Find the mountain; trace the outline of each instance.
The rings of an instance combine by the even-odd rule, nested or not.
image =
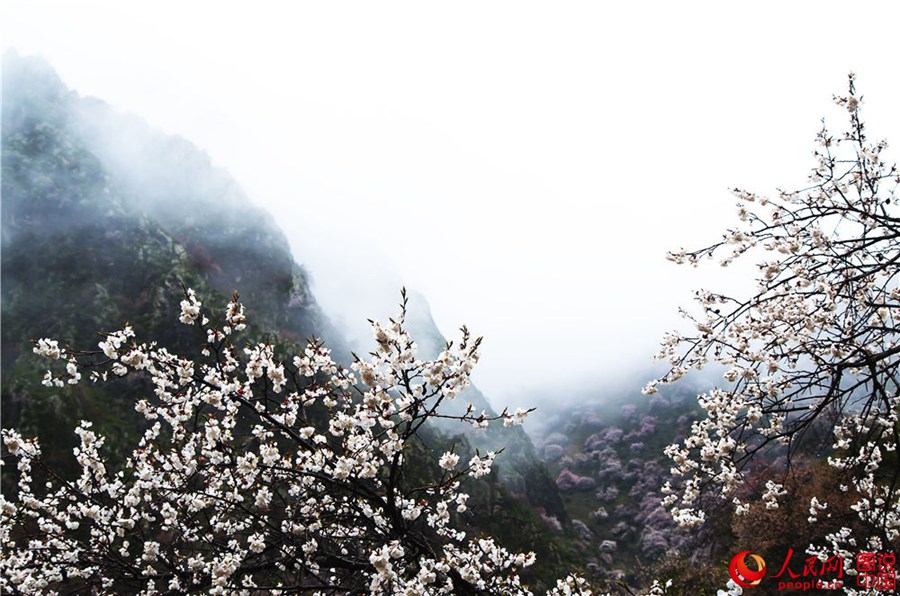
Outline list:
[[[208,157],[183,139],[162,135],[134,117],[120,115],[101,101],[84,99],[67,89],[51,67],[41,60],[8,53],[3,63],[2,156],[2,411],[4,423],[38,434],[46,444],[60,447],[72,438],[57,430],[75,417],[91,413],[116,445],[128,434],[135,414],[123,406],[128,400],[86,389],[78,390],[76,399],[65,399],[40,384],[40,364],[31,352],[31,339],[51,336],[77,347],[96,345],[95,332],[119,328],[127,319],[141,337],[153,338],[189,352],[195,347],[188,333],[171,322],[186,285],[223,306],[234,289],[241,289],[257,334],[270,333],[291,344],[313,335],[333,335],[311,293],[305,271],[293,261],[286,238],[266,212],[254,207],[226,172],[212,166]]]
[[[68,89],[46,61],[9,52],[4,56],[2,90],[2,210],[2,283],[0,301],[0,393],[3,424],[40,438],[46,456],[61,467],[70,466],[75,437],[71,430],[78,419],[90,419],[106,439],[111,459],[125,457],[143,422],[133,409],[134,398],[147,392],[137,381],[123,379],[102,387],[86,385],[62,390],[43,386],[44,365],[32,352],[32,340],[48,336],[79,348],[95,346],[97,332],[117,329],[129,321],[140,338],[151,339],[189,356],[200,349],[190,327],[174,324],[184,287],[192,287],[207,305],[225,304],[232,292],[239,289],[251,323],[246,339],[266,339],[285,351],[300,348],[308,337],[324,337],[337,355],[349,358],[349,347],[325,317],[311,291],[308,276],[293,257],[285,236],[268,213],[254,206],[228,172],[213,165],[207,155],[183,138],[162,134],[136,116],[120,113],[98,99],[82,97]],[[565,538],[547,538],[548,527],[568,524],[560,495],[528,436],[518,426],[474,434],[469,426],[449,424],[423,433],[433,451],[450,441],[463,442],[466,450],[505,450],[498,460],[500,482],[473,486],[473,507],[480,499],[488,513],[472,522],[477,528],[502,537],[513,547],[554,551],[539,559],[543,565],[557,564],[567,556]],[[446,342],[432,319],[424,297],[413,296],[408,322],[425,358],[436,355]],[[473,387],[450,405],[461,408],[470,401],[478,411],[492,412],[487,399]]]

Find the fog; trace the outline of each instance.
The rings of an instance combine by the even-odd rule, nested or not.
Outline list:
[[[450,338],[462,323],[486,339],[476,381],[495,404],[516,404],[523,395],[563,396],[581,386],[627,387],[646,371],[661,333],[678,325],[678,310],[700,286],[748,286],[751,270],[724,271],[712,264],[694,271],[667,263],[665,251],[714,241],[735,221],[730,186],[766,192],[803,186],[821,117],[840,131],[846,115],[831,105],[831,95],[844,91],[847,71],[857,71],[871,135],[900,140],[900,86],[895,75],[895,26],[900,9],[890,4],[869,15],[862,4],[849,13],[846,3],[757,3],[745,10],[713,4],[632,3],[612,8],[596,3],[455,3],[446,6],[415,3],[241,4],[231,3],[55,3],[5,0],[0,14],[3,47],[44,56],[78,94],[96,97],[206,149],[213,163],[229,170],[255,204],[271,212],[287,236],[296,259],[310,271],[317,298],[336,324],[353,338],[366,335],[366,319],[393,314],[403,284],[425,295],[439,328]]]

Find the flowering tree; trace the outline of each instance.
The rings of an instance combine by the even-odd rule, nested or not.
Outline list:
[[[757,289],[750,297],[736,297],[705,290],[695,293],[700,313],[684,313],[693,324],[693,332],[667,334],[657,357],[670,364],[670,371],[644,388],[647,394],[712,361],[725,366],[724,385],[698,397],[707,417],[695,423],[688,438],[667,448],[679,481],[664,487],[675,519],[685,526],[702,523],[705,496],[732,499],[737,515],[750,511],[737,489],[745,482],[747,465],[773,446],[785,453],[787,466],[768,478],[758,493],[768,509],[777,508],[784,493],[783,479],[802,440],[825,423],[830,437],[823,447],[828,463],[840,472],[838,490],[852,496],[853,508],[866,528],[862,536],[845,527],[826,536],[829,548],[847,556],[850,547],[889,548],[900,539],[900,467],[897,462],[900,355],[900,217],[894,199],[900,178],[895,167],[887,167],[881,158],[886,142],[869,142],[860,115],[860,102],[851,73],[848,94],[834,100],[849,112],[850,130],[837,137],[824,128],[817,135],[816,163],[807,188],[766,198],[744,190],[735,190],[741,223],[716,243],[698,250],[670,253],[671,261],[695,265],[704,257],[720,256],[722,266],[746,255],[762,255]],[[829,514],[829,503],[819,494],[800,506],[809,508],[810,521]]]
[[[408,476],[407,454],[418,430],[430,420],[449,417],[482,428],[495,419],[508,425],[523,423],[527,409],[491,416],[471,410],[455,417],[442,414],[441,404],[467,388],[480,343],[463,328],[461,340],[431,361],[417,360],[416,345],[404,329],[405,293],[400,317],[388,324],[372,323],[378,349],[365,360],[356,358],[349,369],[335,362],[321,342],[312,341],[301,354],[287,361],[277,360],[272,346],[264,343],[238,349],[233,339],[246,327],[244,308],[235,295],[224,310],[224,322],[217,327],[193,291],[187,290],[179,321],[200,327],[203,358],[193,362],[152,343],[138,343],[130,326],[106,335],[96,351],[78,352],[49,339],[38,340],[33,351],[64,366],[47,374],[44,383],[61,387],[82,382],[83,372],[93,383],[128,375],[142,375],[151,381],[155,396],[135,403],[148,424],[142,438],[122,469],[113,470],[103,456],[103,439],[83,420],[75,431],[81,440],[74,452],[81,471],[77,479],[64,479],[42,463],[40,445],[10,429],[3,430],[4,463],[17,466],[17,495],[2,499],[0,587],[4,593],[40,594],[74,590],[148,594],[192,592],[225,593],[529,593],[516,572],[534,563],[533,553],[510,553],[489,538],[469,538],[453,526],[453,514],[466,511],[467,494],[461,490],[461,480],[488,475],[496,453],[477,454],[465,461],[452,449],[439,456],[433,479],[416,485]],[[583,580],[569,576],[553,592],[588,593]]]

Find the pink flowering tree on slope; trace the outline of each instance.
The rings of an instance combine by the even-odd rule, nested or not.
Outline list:
[[[810,552],[824,557],[833,552],[847,557],[861,549],[894,549],[900,541],[900,467],[897,460],[900,396],[900,219],[895,196],[900,177],[895,166],[887,166],[881,157],[887,143],[869,141],[860,115],[860,100],[851,74],[848,95],[834,98],[849,114],[849,131],[837,137],[824,128],[817,135],[816,161],[808,188],[767,197],[736,189],[740,224],[709,247],[669,254],[672,261],[696,265],[705,257],[719,257],[723,266],[743,256],[760,255],[757,291],[747,299],[704,290],[695,293],[699,312],[684,312],[694,332],[667,334],[657,357],[670,363],[667,374],[646,386],[645,393],[655,393],[658,385],[674,382],[691,369],[701,369],[710,362],[725,366],[724,385],[698,397],[707,417],[695,423],[688,438],[667,448],[677,481],[664,487],[674,519],[686,526],[701,524],[709,501],[730,500],[737,515],[749,512],[745,482],[760,475],[747,473],[749,464],[772,447],[784,454],[786,465],[770,474],[763,486],[752,487],[769,510],[783,506],[784,482],[801,442],[824,425],[829,436],[821,451],[841,479],[836,489],[850,495],[859,521],[823,537],[823,543],[808,546]],[[820,495],[791,506],[809,508],[809,522],[831,514],[827,499]]]
[[[336,362],[321,342],[311,342],[303,353],[285,361],[276,359],[272,345],[258,344],[238,349],[235,339],[246,326],[244,310],[236,295],[226,306],[221,325],[190,289],[181,305],[180,323],[198,326],[205,344],[200,361],[188,360],[152,343],[138,343],[130,326],[106,335],[96,351],[78,352],[49,339],[37,340],[34,352],[60,364],[43,382],[59,386],[140,374],[151,381],[155,396],[135,403],[148,424],[145,433],[122,469],[111,469],[103,454],[104,440],[83,420],[75,431],[81,440],[75,451],[81,477],[66,480],[44,465],[39,444],[10,429],[3,430],[4,464],[16,466],[18,484],[15,498],[2,498],[0,588],[4,593],[35,594],[76,591],[154,594],[361,593],[529,593],[517,573],[534,562],[533,553],[510,553],[488,537],[470,538],[454,527],[453,515],[466,510],[467,494],[460,489],[464,478],[488,475],[495,453],[477,454],[464,461],[451,449],[438,457],[439,476],[419,485],[407,478],[407,449],[424,423],[442,417],[441,404],[467,388],[480,343],[463,328],[461,340],[431,361],[417,360],[416,345],[404,329],[405,294],[401,316],[388,324],[373,323],[377,351],[346,368]],[[521,409],[491,417],[470,410],[452,418],[481,428],[498,419],[508,425],[522,423],[528,411]],[[569,575],[552,592],[588,593],[583,580]]]

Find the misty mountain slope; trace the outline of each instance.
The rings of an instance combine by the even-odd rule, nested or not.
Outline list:
[[[304,271],[293,260],[286,237],[268,213],[253,206],[234,179],[223,170],[212,166],[208,156],[183,138],[158,134],[137,116],[119,114],[100,100],[87,99],[75,105],[79,132],[91,150],[114,175],[125,192],[141,211],[165,228],[187,251],[192,265],[203,271],[211,285],[224,293],[239,288],[248,310],[267,313],[266,327],[296,341],[331,330],[312,296]]]
[[[73,418],[87,413],[111,412],[108,429],[114,431],[114,420],[133,421],[133,415],[116,406],[116,400],[81,394],[77,400],[63,399],[40,383],[42,370],[31,352],[29,340],[50,335],[77,345],[92,346],[95,331],[117,328],[128,318],[139,316],[133,323],[144,332],[152,328],[164,332],[172,326],[161,324],[159,306],[171,303],[180,291],[180,282],[202,282],[187,266],[178,245],[157,225],[130,208],[108,173],[71,127],[71,105],[76,99],[44,62],[6,55],[3,68],[2,157],[2,413],[4,425],[16,425],[40,435],[50,449],[72,442],[59,432]],[[113,443],[120,434],[112,431]]]
[[[135,116],[121,115],[99,100],[81,98],[66,89],[53,70],[40,60],[8,54],[4,61],[4,98],[3,119],[4,143],[4,242],[13,241],[22,227],[48,235],[63,227],[65,232],[113,212],[162,230],[187,267],[225,295],[239,288],[251,314],[258,311],[266,328],[303,337],[328,330],[328,326],[312,296],[304,271],[293,260],[286,238],[267,212],[254,207],[226,171],[213,167],[207,155],[182,138],[159,134]]]
[[[127,319],[141,337],[155,339],[189,354],[198,347],[189,329],[173,324],[184,286],[192,286],[214,309],[222,308],[233,290],[241,289],[256,334],[274,334],[279,342],[295,343],[312,336],[328,337],[336,347],[340,345],[312,296],[304,271],[293,261],[286,239],[266,213],[253,207],[226,172],[212,167],[207,156],[185,140],[158,134],[134,117],[121,116],[98,100],[87,100],[68,90],[50,66],[40,59],[20,57],[11,52],[4,56],[2,122],[2,410],[4,425],[14,425],[40,437],[48,447],[69,445],[71,422],[79,417],[95,417],[115,448],[134,432],[135,414],[126,404],[138,388],[120,387],[114,393],[89,387],[76,389],[78,399],[64,399],[40,383],[43,371],[31,350],[30,340],[50,336],[79,347],[96,346],[96,331],[118,329]],[[119,146],[126,137],[131,149]]]

